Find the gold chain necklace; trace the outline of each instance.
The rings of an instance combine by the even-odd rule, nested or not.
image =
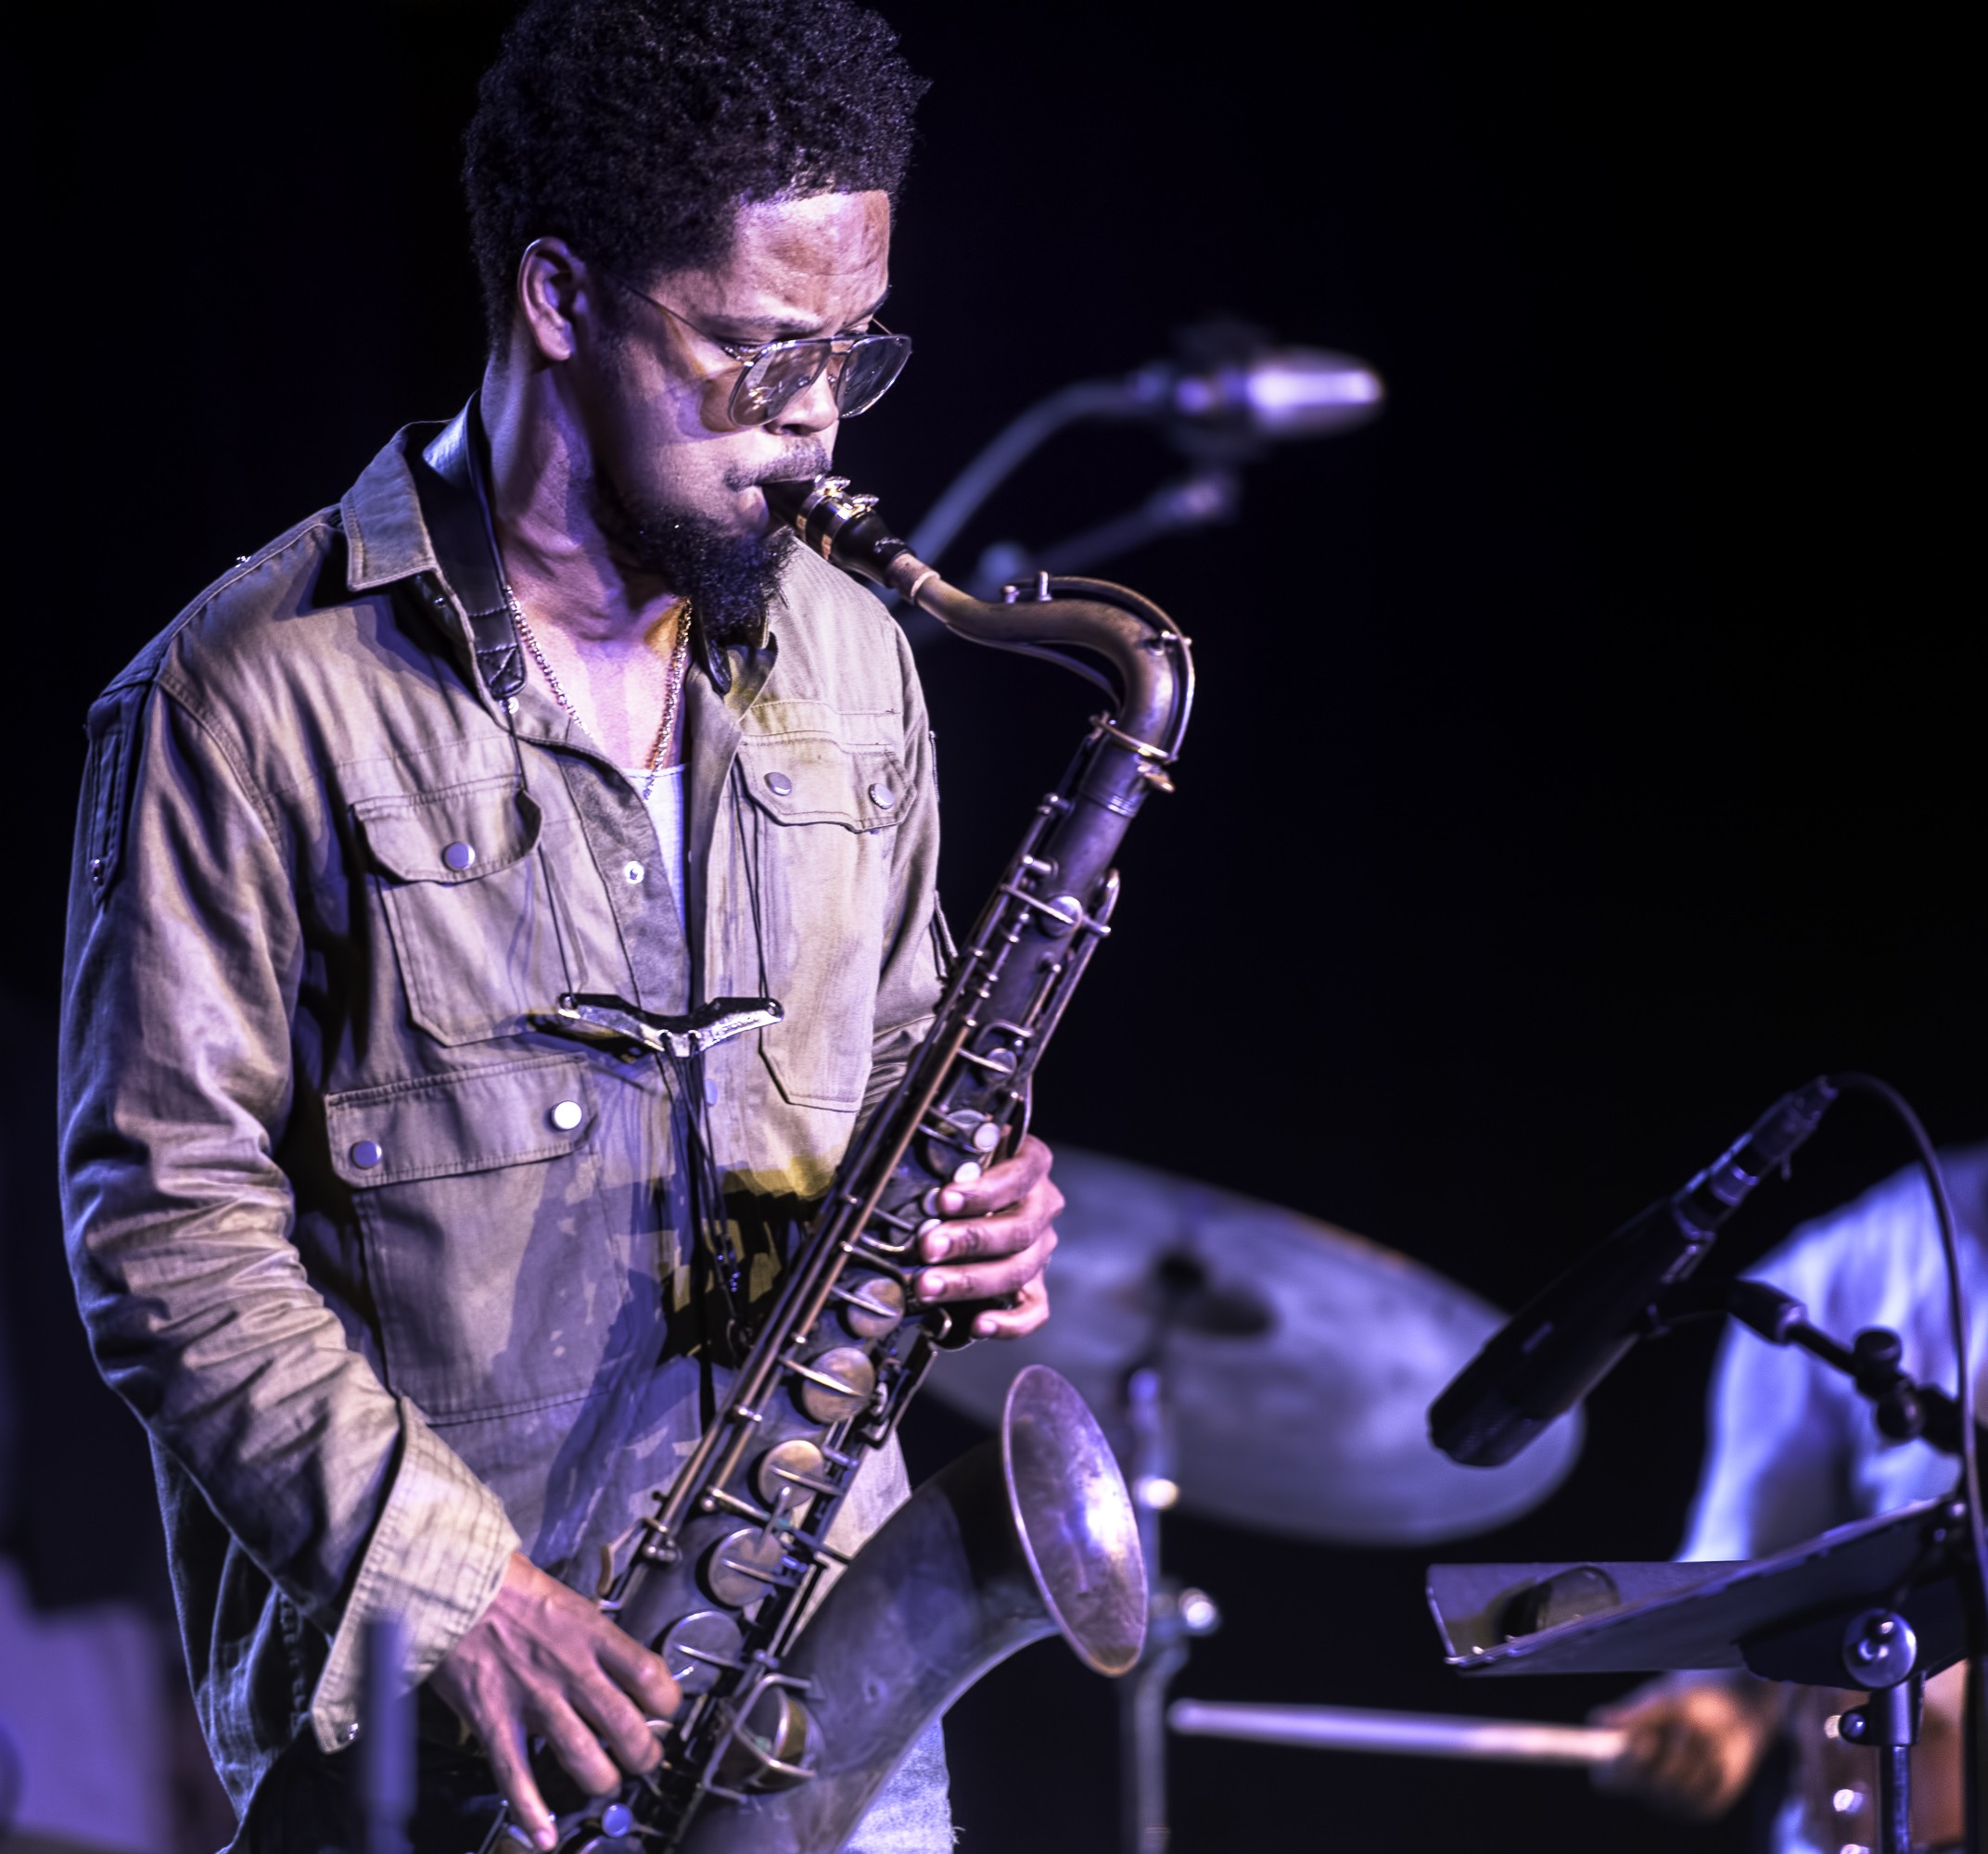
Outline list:
[[[687,659],[690,610],[688,601],[680,603],[676,633],[668,666],[664,706],[656,740],[645,762],[646,779],[640,794],[645,805],[650,799],[669,748],[673,741]],[[597,745],[601,743],[564,689],[542,648],[512,589],[506,584],[504,596],[521,639],[561,707]]]

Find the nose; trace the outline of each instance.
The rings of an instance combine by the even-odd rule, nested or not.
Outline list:
[[[839,375],[842,364],[839,356],[804,390],[794,397],[772,424],[772,428],[780,432],[806,435],[819,434],[835,425],[840,415],[835,402],[835,383]]]

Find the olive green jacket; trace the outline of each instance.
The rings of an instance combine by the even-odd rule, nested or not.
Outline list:
[[[185,1634],[210,1746],[238,1808],[307,1723],[326,1752],[353,1735],[360,1623],[386,1610],[407,1618],[417,1678],[430,1672],[492,1598],[514,1547],[584,1589],[692,1444],[701,1423],[680,1173],[683,1111],[654,1060],[618,1060],[540,1026],[561,992],[603,991],[670,1014],[713,996],[771,994],[786,1017],[704,1058],[711,1142],[732,1202],[775,1228],[822,1192],[862,1113],[899,1075],[939,993],[937,801],[925,709],[902,634],[871,595],[804,551],[791,555],[762,647],[731,649],[687,678],[686,935],[644,802],[533,675],[508,713],[488,686],[470,622],[495,579],[469,412],[446,429],[410,427],[375,459],[346,498],[237,565],[146,650],[95,705],[70,903],[60,1114],[65,1219],[80,1300],[102,1370],[152,1434]]]

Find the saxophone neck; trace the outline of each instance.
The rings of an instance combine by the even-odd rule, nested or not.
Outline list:
[[[1114,730],[1170,759],[1187,725],[1194,680],[1189,641],[1166,615],[1141,595],[1109,582],[1038,574],[1032,583],[1009,586],[1000,602],[980,601],[945,581],[935,568],[919,559],[877,510],[875,496],[851,493],[847,478],[825,475],[810,480],[762,485],[771,516],[828,562],[896,595],[974,642],[1048,658],[1100,685],[1115,699]],[[1102,658],[1112,673],[1109,679],[1088,659]]]

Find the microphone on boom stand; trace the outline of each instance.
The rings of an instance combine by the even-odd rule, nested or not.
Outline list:
[[[1429,1409],[1430,1434],[1436,1447],[1463,1466],[1497,1467],[1512,1459],[1549,1425],[1585,1398],[1635,1344],[1659,1326],[1658,1301],[1694,1270],[1720,1227],[1762,1179],[1786,1161],[1813,1133],[1839,1089],[1819,1077],[1778,1100],[1739,1142],[1672,1196],[1649,1207],[1544,1289],[1499,1330]]]
[[[977,598],[995,598],[1002,582],[1025,580],[1041,570],[1057,576],[1085,572],[1162,536],[1236,519],[1242,498],[1241,466],[1263,456],[1273,444],[1333,436],[1357,429],[1380,415],[1386,397],[1383,380],[1371,365],[1344,352],[1281,344],[1252,324],[1218,315],[1176,332],[1176,353],[1122,376],[1073,382],[1024,411],[995,437],[943,491],[907,539],[911,552],[934,565],[997,489],[1050,438],[1073,425],[1094,422],[1153,425],[1192,466],[1186,475],[1160,487],[1137,508],[1060,542],[1032,547],[1006,540],[993,543],[962,581]],[[937,634],[937,623],[915,613],[905,620],[912,636]]]

